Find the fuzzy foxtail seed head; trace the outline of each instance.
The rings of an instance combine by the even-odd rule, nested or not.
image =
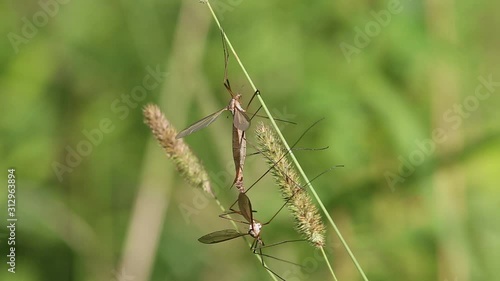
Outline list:
[[[295,218],[297,231],[316,247],[320,247],[324,246],[324,240],[325,227],[323,224],[317,208],[313,203],[307,192],[298,184],[300,180],[295,169],[293,164],[284,156],[287,152],[281,141],[277,137],[270,128],[261,123],[259,123],[256,129],[257,140],[260,149],[266,160],[271,167],[273,176],[277,183],[284,199],[287,200],[287,206]]]
[[[177,169],[185,180],[194,187],[200,188],[209,194],[215,197],[211,188],[207,173],[204,168],[201,162],[195,155],[182,139],[176,139],[177,131],[164,116],[158,106],[151,104],[144,106],[143,112],[144,116],[144,121],[150,128],[153,134],[166,153],[168,158],[172,159]]]

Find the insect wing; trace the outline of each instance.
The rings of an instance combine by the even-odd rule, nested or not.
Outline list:
[[[233,135],[232,142],[232,149],[234,162],[236,171],[235,176],[233,183],[240,191],[240,192],[244,192],[243,181],[243,169],[245,161],[246,155],[246,143],[245,132],[238,129],[234,126],[232,126]]]
[[[241,215],[250,223],[253,223],[253,219],[251,203],[249,199],[244,193],[240,193],[238,197],[238,204]]]
[[[199,242],[206,244],[211,244],[223,242],[229,240],[246,235],[248,234],[246,233],[241,233],[233,229],[225,229],[227,230],[216,231],[209,234],[203,236],[198,239]]]
[[[176,139],[182,138],[190,134],[208,126],[212,123],[219,117],[221,113],[228,109],[224,108],[220,110],[196,122],[177,134]]]
[[[234,114],[234,119],[233,123],[236,128],[242,131],[246,131],[249,128],[250,124],[250,119],[247,115],[247,114],[241,111],[236,108]]]

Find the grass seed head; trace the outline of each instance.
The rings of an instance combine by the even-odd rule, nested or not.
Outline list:
[[[281,141],[277,137],[270,128],[262,123],[257,124],[256,132],[258,145],[261,152],[272,169],[271,172],[279,188],[284,200],[288,200],[287,206],[295,218],[297,231],[316,247],[320,247],[324,246],[324,240],[325,227],[323,224],[317,208],[313,203],[307,192],[298,184],[300,180],[294,167],[287,157],[283,157],[287,152]]]
[[[177,131],[170,123],[163,114],[157,105],[149,104],[143,108],[144,121],[150,128],[153,134],[166,153],[168,158],[172,159],[177,169],[183,178],[193,187],[200,188],[209,194],[215,197],[210,184],[207,172],[199,159],[195,155],[184,141],[183,139],[176,139]]]

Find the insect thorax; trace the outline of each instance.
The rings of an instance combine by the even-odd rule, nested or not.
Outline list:
[[[254,222],[250,225],[248,234],[249,233],[253,238],[256,238],[260,236],[260,232],[262,227],[262,225],[261,223],[254,220]]]
[[[227,108],[234,116],[234,111],[236,107],[236,102],[238,102],[234,99],[236,98],[232,98],[229,103],[227,107]]]

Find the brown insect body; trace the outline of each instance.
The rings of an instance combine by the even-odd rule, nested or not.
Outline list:
[[[243,183],[243,169],[246,156],[246,141],[245,132],[236,128],[234,125],[232,128],[232,144],[233,158],[235,166],[235,177],[233,183],[239,190],[240,192],[244,192],[245,190]]]

